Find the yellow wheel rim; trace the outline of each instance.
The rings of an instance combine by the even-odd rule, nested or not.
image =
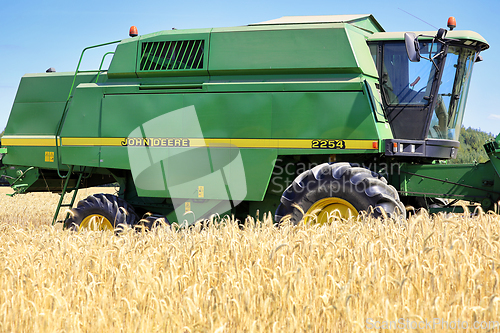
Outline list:
[[[358,217],[358,212],[351,203],[343,199],[337,198],[326,198],[318,201],[313,204],[304,215],[304,223],[309,223],[315,221],[318,223],[323,224],[334,219],[348,219],[351,217]]]
[[[114,230],[113,226],[107,218],[99,214],[92,214],[88,216],[81,222],[79,230],[80,229],[81,230],[85,229],[90,230]]]

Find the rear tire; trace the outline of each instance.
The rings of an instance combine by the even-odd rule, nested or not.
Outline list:
[[[70,216],[65,222],[65,228],[77,231],[85,229],[94,230],[114,230],[118,228],[131,227],[139,220],[133,208],[126,201],[114,195],[101,193],[88,196],[87,198],[82,200],[78,203],[77,207],[70,210]]]
[[[387,184],[386,179],[378,174],[364,168],[352,166],[348,163],[338,163],[332,164],[324,163],[300,174],[284,192],[281,198],[281,203],[276,211],[275,219],[277,223],[287,220],[296,225],[302,220],[306,223],[313,221],[320,223],[324,223],[330,220],[331,216],[335,214],[341,218],[349,218],[349,216],[356,216],[361,212],[365,212],[369,215],[376,218],[385,216],[396,219],[404,218],[405,208],[400,200],[397,192],[393,186]]]
[[[146,213],[134,226],[136,230],[143,231],[143,230],[148,231],[158,227],[165,226],[169,226],[171,225],[167,218],[163,215],[157,215],[149,213]]]

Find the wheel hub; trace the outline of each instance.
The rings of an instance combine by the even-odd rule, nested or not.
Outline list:
[[[83,220],[80,225],[80,230],[84,229],[97,231],[98,230],[114,230],[114,228],[110,221],[105,217],[99,214],[92,214],[83,219]]]
[[[311,222],[316,221],[316,223],[323,224],[332,221],[332,219],[348,219],[351,217],[358,217],[358,212],[351,203],[343,199],[337,198],[324,198],[314,203],[308,210],[304,215],[304,223],[307,224]]]

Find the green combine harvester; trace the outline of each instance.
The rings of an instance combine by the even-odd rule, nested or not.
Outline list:
[[[484,210],[495,209],[500,196],[499,162],[499,140],[485,144],[491,161],[481,164],[451,165],[440,162],[456,157],[460,132],[473,65],[482,58],[478,55],[490,46],[479,34],[471,31],[456,31],[453,17],[448,21],[449,31],[406,33],[385,31],[372,15],[332,15],[287,17],[241,27],[165,31],[139,36],[135,27],[130,29],[130,38],[85,48],[75,73],[59,73],[51,68],[46,73],[26,75],[22,78],[1,144],[0,172],[17,193],[48,191],[62,194],[52,222],[56,223],[61,207],[72,209],[63,222],[66,228],[114,229],[121,224],[150,226],[159,218],[185,226],[215,214],[231,214],[242,220],[249,215],[275,211],[275,221],[323,223],[334,215],[346,218],[364,212],[373,216],[403,217],[406,213],[405,206],[450,209],[454,200],[480,202]],[[94,71],[80,71],[80,64],[86,50],[117,43],[115,51],[104,53],[100,68]],[[91,195],[74,206],[78,189],[112,183],[119,183],[118,195],[101,194]],[[107,70],[101,69],[104,58],[109,55],[113,57]]]

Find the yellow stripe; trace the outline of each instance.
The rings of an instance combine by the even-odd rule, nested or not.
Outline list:
[[[126,142],[126,138],[61,138],[62,146],[122,146],[122,142]]]
[[[189,138],[189,147],[227,147],[250,148],[268,148],[291,149],[313,149],[312,142],[317,140],[303,139],[237,139]],[[62,138],[62,146],[124,146],[127,138]],[[346,144],[344,149],[367,150],[378,149],[373,147],[375,142],[378,146],[378,140],[341,140]],[[317,150],[323,150],[318,148]]]
[[[346,144],[346,149],[379,149],[374,147],[374,142],[376,143],[377,147],[378,147],[378,140],[345,140]]]
[[[283,140],[279,140],[279,148],[290,149],[288,148],[306,149],[311,148],[312,142],[314,140],[299,140],[289,139],[285,139]]]
[[[56,145],[56,140],[55,138],[49,139],[27,138],[2,138],[1,142],[2,146],[44,146],[55,147]]]
[[[189,147],[227,147],[250,148],[296,149],[304,149],[325,150],[313,147],[313,142],[318,140],[302,139],[216,139],[190,138],[189,141]],[[126,146],[126,138],[67,138],[61,138],[61,146]],[[3,146],[42,146],[53,147],[56,145],[55,138],[34,138],[3,138],[1,142]],[[344,149],[334,149],[337,150],[374,150],[374,144],[378,147],[378,140],[337,140],[342,142],[346,145]]]
[[[241,148],[278,148],[279,142],[281,140],[265,139],[190,139],[191,146],[196,147],[233,147],[235,146]]]

